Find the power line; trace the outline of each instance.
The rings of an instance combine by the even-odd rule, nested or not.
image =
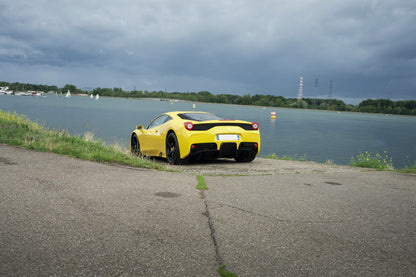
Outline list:
[[[328,103],[329,107],[331,105],[332,91],[333,86],[333,82],[334,81],[330,80],[329,85],[329,96],[328,94],[329,104]]]
[[[317,93],[318,89],[318,78],[315,78],[315,96],[313,102],[313,108],[315,108],[316,104]]]

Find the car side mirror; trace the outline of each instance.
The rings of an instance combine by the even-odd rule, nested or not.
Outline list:
[[[138,130],[143,130],[143,125],[137,125],[136,128]]]

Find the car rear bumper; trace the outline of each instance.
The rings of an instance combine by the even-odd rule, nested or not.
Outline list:
[[[227,157],[232,158],[242,151],[248,151],[253,152],[257,155],[260,150],[260,135],[258,130],[247,131],[235,126],[233,127],[216,127],[206,131],[189,131],[187,130],[178,134],[180,149],[181,159],[184,159],[189,156],[195,156],[206,153],[211,156],[216,157]]]
[[[213,158],[233,158],[237,156],[240,152],[245,151],[251,152],[257,155],[259,151],[259,144],[255,142],[240,142],[238,143],[234,142],[215,142],[211,143],[196,143],[191,145],[189,155],[191,157],[201,155],[206,155]]]

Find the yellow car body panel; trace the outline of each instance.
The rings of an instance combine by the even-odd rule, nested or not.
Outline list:
[[[241,145],[241,143],[249,143],[252,152],[256,152],[254,157],[260,152],[260,134],[259,129],[250,128],[253,123],[240,120],[200,120],[184,119],[179,116],[187,114],[206,116],[213,115],[208,113],[192,111],[185,112],[168,112],[157,117],[151,122],[147,128],[140,127],[135,129],[132,134],[132,142],[134,133],[137,136],[140,147],[140,151],[143,155],[152,156],[157,156],[167,158],[167,137],[172,131],[176,136],[179,149],[180,159],[185,159],[196,151],[195,146],[200,150],[201,146],[203,151],[208,151],[205,147],[209,145],[209,151],[214,152],[222,150],[226,146],[235,145],[235,151],[248,151],[247,145]],[[184,125],[185,122],[190,122],[196,128],[189,130]],[[165,123],[163,118],[167,118]],[[132,151],[133,153],[133,146],[131,146]]]
[[[166,157],[165,148],[164,150],[165,143],[165,139],[168,131],[172,128],[166,123],[162,125],[154,128],[138,130],[137,129],[133,132],[138,136],[141,148],[141,152],[145,155],[152,156],[159,156]]]

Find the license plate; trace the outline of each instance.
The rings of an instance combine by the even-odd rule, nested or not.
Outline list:
[[[222,140],[239,140],[239,135],[235,134],[224,134],[220,135],[217,135],[217,140],[221,141]]]

